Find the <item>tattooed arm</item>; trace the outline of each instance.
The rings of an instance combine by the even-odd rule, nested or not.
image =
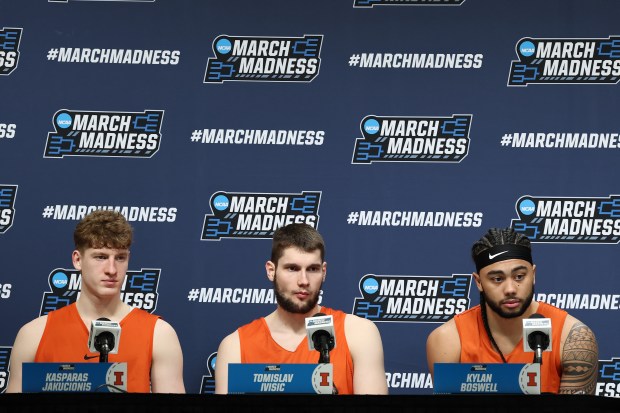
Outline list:
[[[571,316],[567,317],[563,335],[564,337],[562,349],[562,375],[559,392],[561,394],[595,394],[598,365],[598,348],[595,336],[591,329],[581,322]]]

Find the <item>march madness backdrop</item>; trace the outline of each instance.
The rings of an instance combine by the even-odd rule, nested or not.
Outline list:
[[[124,301],[162,316],[176,328],[184,354],[184,381],[189,393],[211,393],[218,342],[239,326],[274,310],[275,300],[264,270],[274,229],[289,222],[305,222],[319,229],[326,241],[328,272],[320,303],[374,320],[382,335],[390,394],[431,394],[433,389],[425,358],[425,337],[437,326],[478,303],[478,293],[471,276],[470,246],[490,228],[511,226],[530,237],[537,269],[536,298],[566,309],[594,330],[600,349],[597,395],[620,396],[618,309],[620,305],[620,190],[617,165],[620,159],[620,28],[617,22],[620,5],[616,0],[442,0],[315,0],[143,1],[0,0],[0,315],[0,389],[5,389],[14,337],[24,323],[77,300],[81,275],[71,266],[72,232],[78,220],[95,208],[119,209],[135,227],[135,241],[123,294]]]

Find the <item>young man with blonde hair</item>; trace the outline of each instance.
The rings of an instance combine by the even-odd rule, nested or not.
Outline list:
[[[133,230],[122,214],[112,211],[94,211],[79,222],[74,231],[75,249],[72,254],[72,261],[75,268],[81,272],[81,290],[78,300],[74,303],[51,312],[32,321],[22,327],[18,333],[12,351],[10,364],[11,374],[6,392],[22,392],[22,362],[98,362],[98,354],[89,353],[88,339],[91,322],[100,318],[107,318],[120,323],[122,333],[118,353],[109,355],[109,362],[127,362],[127,392],[139,392],[184,393],[182,351],[175,331],[170,325],[159,317],[137,308],[132,307],[123,302],[120,293],[127,273]]]

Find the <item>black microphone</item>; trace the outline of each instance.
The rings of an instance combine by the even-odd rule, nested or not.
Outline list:
[[[538,313],[534,313],[527,319],[523,319],[523,331],[524,351],[529,352],[533,351],[535,353],[533,362],[536,363],[542,364],[542,351],[549,351],[551,340],[551,320]]]
[[[108,354],[114,354],[118,353],[118,345],[120,337],[120,324],[112,321],[107,318],[101,318],[92,321],[91,326],[88,343],[90,352],[99,352],[99,362],[108,363]]]
[[[334,330],[333,316],[320,313],[316,313],[316,314],[305,319],[306,323],[306,328],[309,348],[310,350],[314,349],[320,352],[319,363],[330,363],[330,351],[336,346]]]

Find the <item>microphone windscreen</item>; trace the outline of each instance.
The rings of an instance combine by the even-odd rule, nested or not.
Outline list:
[[[305,323],[308,345],[309,350],[316,349],[315,342],[315,338],[318,338],[322,336],[328,335],[330,339],[333,338],[334,345],[335,347],[335,334],[333,316],[320,313],[316,313],[315,315],[305,318]]]
[[[92,321],[88,339],[88,347],[90,352],[99,352],[100,350],[96,348],[97,337],[103,334],[105,336],[112,335],[113,339],[113,347],[109,353],[110,354],[117,354],[120,341],[121,326],[118,322],[114,322],[106,318],[101,318]]]
[[[524,352],[531,352],[535,351],[534,344],[537,337],[539,338],[544,337],[544,342],[546,346],[545,351],[551,351],[551,330],[552,328],[551,319],[544,316],[538,313],[534,313],[530,317],[522,319],[523,325],[523,348]]]

